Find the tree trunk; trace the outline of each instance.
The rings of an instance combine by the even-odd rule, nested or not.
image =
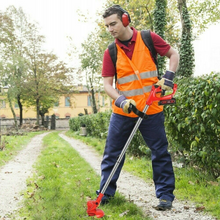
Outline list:
[[[44,116],[46,115],[42,114],[41,115],[41,125],[45,126],[43,125],[45,125],[45,120],[44,119],[45,117]]]
[[[13,115],[15,126],[16,131],[18,131],[17,119],[13,106],[12,101],[10,97],[10,95],[11,94],[7,93],[7,97],[9,102],[9,105]]]
[[[182,28],[182,33],[185,32],[186,32],[190,33],[190,29],[189,28],[187,29],[185,22],[186,24],[186,15],[185,15],[186,13],[184,11],[184,7],[187,13],[188,13],[187,7],[186,4],[186,0],[178,0],[178,7],[180,15]]]
[[[92,95],[92,103],[93,101],[92,105],[93,109],[93,113],[96,114],[97,113],[97,109],[95,97],[95,93],[93,87],[91,91]]]
[[[37,120],[36,124],[39,125],[39,120],[40,122],[39,118],[40,114],[39,115],[40,111],[39,99],[37,99],[36,102],[36,111],[37,115],[35,116],[37,116]]]
[[[92,82],[92,79],[90,78],[89,77],[90,85],[91,91],[90,89],[92,96],[92,104],[91,102],[92,106],[93,112],[95,115],[97,113],[97,109],[95,97],[95,94]]]
[[[22,126],[23,122],[23,106],[21,102],[20,95],[18,95],[17,98],[17,100],[20,112],[20,128]]]

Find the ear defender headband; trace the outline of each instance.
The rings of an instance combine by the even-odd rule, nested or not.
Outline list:
[[[131,21],[129,13],[118,5],[116,5],[112,6],[118,9],[122,12],[123,12],[122,17],[122,23],[124,27],[128,26]]]

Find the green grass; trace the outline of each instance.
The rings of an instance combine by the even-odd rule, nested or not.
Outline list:
[[[218,219],[220,219],[220,182],[219,182],[208,175],[201,174],[199,171],[193,168],[175,168],[174,166],[174,170],[176,179],[176,185],[175,196],[180,200],[188,200],[192,202],[196,202],[198,208],[199,207],[204,206],[205,208],[204,212],[206,212],[214,216]],[[127,155],[123,169],[130,172],[134,175],[139,176],[147,182],[152,182],[152,168],[151,163],[148,159],[142,158],[137,158]],[[105,140],[101,140],[89,137],[85,137],[79,136],[77,132],[67,131],[66,135],[73,137],[82,141],[92,146],[94,142],[96,143],[94,148],[99,150],[97,151],[101,154],[103,153],[105,144]]]
[[[17,214],[21,219],[34,220],[67,220],[88,219],[88,216],[86,212],[88,199],[96,199],[95,191],[99,188],[100,176],[96,174],[89,164],[85,162],[73,148],[68,143],[58,136],[58,132],[53,132],[44,137],[43,142],[44,146],[42,152],[35,165],[35,169],[36,171],[31,178],[27,180],[27,189],[24,193],[25,198],[23,206]],[[138,220],[147,219],[139,208],[132,203],[125,200],[125,198],[117,193],[115,199],[111,201],[108,205],[99,207],[105,212],[105,217],[102,219],[115,219]],[[122,213],[124,213],[129,210],[127,214],[122,217],[118,217]],[[15,217],[11,216],[11,219],[18,219],[18,216]],[[89,218],[94,220],[94,217]]]
[[[17,155],[17,153],[29,143],[31,139],[32,138],[37,135],[43,133],[41,132],[32,132],[27,134],[23,136],[3,136],[2,139],[2,144],[6,146],[2,149],[4,150],[0,150],[0,167]]]
[[[95,148],[97,152],[101,155],[103,154],[105,145],[105,141],[104,139],[100,139],[89,136],[81,136],[80,137],[79,132],[73,132],[70,130],[65,133],[65,134],[70,137],[80,140],[88,145],[89,145]]]

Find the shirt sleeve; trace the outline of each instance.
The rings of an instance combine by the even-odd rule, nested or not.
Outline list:
[[[162,56],[163,56],[168,52],[171,47],[167,42],[163,40],[160,36],[153,32],[151,32],[151,35],[155,49],[158,54]]]
[[[102,73],[102,77],[114,77],[115,73],[115,67],[110,56],[109,51],[110,50],[106,49],[103,56],[103,60]]]

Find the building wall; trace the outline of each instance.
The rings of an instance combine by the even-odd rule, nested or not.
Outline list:
[[[50,109],[48,114],[49,116],[54,114],[59,118],[66,118],[79,116],[77,115],[80,113],[86,114],[84,109],[87,109],[89,115],[90,114],[92,113],[92,108],[89,101],[89,96],[88,92],[80,92],[78,93],[74,93],[72,97],[70,99],[71,106],[67,106],[65,101],[66,97],[67,96],[61,96],[58,101],[59,105],[54,105],[54,107]],[[99,106],[97,111],[102,112],[110,108],[111,104],[111,101],[109,97],[108,97],[104,94],[96,94],[96,98],[100,104],[100,108]],[[4,97],[0,97],[0,117],[3,118],[13,118],[13,115],[9,107],[9,103],[5,103]],[[23,118],[36,118],[36,114],[35,107],[32,107],[28,108],[24,107],[23,112]],[[15,113],[19,118],[19,109],[15,104],[14,111],[15,109]]]

